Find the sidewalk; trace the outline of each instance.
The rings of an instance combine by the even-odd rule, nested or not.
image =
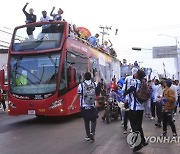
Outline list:
[[[155,126],[156,120],[151,120],[151,119],[144,116],[143,119],[143,125],[144,135],[146,139],[150,139],[148,141],[149,144],[145,147],[139,151],[138,152],[149,154],[159,154],[157,153],[166,154],[179,154],[180,144],[180,113],[178,112],[176,116],[175,114],[175,122],[177,133],[178,134],[177,138],[173,140],[172,137],[172,133],[171,128],[169,125],[167,128],[167,137],[163,139],[165,140],[159,140],[162,139],[160,136],[162,133],[163,132],[162,127],[160,128]]]

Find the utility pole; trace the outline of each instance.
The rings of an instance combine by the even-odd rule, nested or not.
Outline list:
[[[109,26],[100,26],[98,27],[102,29],[102,31],[100,32],[102,35],[102,45],[104,41],[104,35],[109,35],[106,31],[105,33],[105,28],[107,30],[111,30],[112,26],[108,27]]]

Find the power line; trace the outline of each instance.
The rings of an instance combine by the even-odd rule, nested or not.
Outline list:
[[[13,29],[6,27],[2,26],[4,27],[1,26],[1,27],[12,31]]]
[[[1,45],[0,43],[0,47],[6,48],[10,48],[9,47],[5,45]]]
[[[12,33],[4,31],[5,30],[0,30],[0,32],[2,32],[7,34],[12,35]]]

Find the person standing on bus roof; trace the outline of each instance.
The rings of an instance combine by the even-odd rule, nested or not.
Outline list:
[[[29,13],[27,13],[25,9],[26,9],[27,5],[29,5],[29,3],[26,3],[22,10],[26,17],[26,21],[24,22],[28,23],[26,24],[36,22],[36,15],[33,14],[34,12],[33,8],[31,8],[29,9]]]
[[[43,12],[42,10],[42,15],[43,15],[40,19],[41,22],[47,22],[51,19],[49,18],[51,17],[47,16],[47,12],[44,10]],[[44,25],[42,25],[42,33],[49,33],[49,29],[50,25],[48,24]]]
[[[26,3],[22,10],[26,17],[26,22],[25,20],[26,24],[27,24],[31,23],[36,22],[36,15],[33,14],[34,12],[33,8],[31,8],[29,9],[29,13],[27,13],[25,9],[26,9],[26,8],[29,3]],[[33,31],[35,30],[35,27],[27,27],[27,34],[30,35],[28,36],[33,35]]]
[[[57,20],[61,21],[62,19],[62,17],[63,11],[60,7],[57,14],[53,14],[53,12],[55,9],[55,7],[53,7],[51,12],[50,15],[51,16],[53,17],[53,20],[59,21]]]
[[[91,74],[90,72],[86,72],[84,77],[85,79],[85,81],[79,84],[78,88],[77,93],[74,98],[70,106],[69,105],[69,110],[73,110],[74,109],[74,105],[77,101],[77,100],[80,96],[80,103],[82,116],[84,120],[86,133],[87,137],[86,135],[85,140],[90,141],[94,141],[95,132],[96,126],[96,120],[98,117],[95,101],[96,96],[95,92],[95,88],[96,88],[98,81],[98,77],[96,73],[96,82],[93,82],[91,79]]]

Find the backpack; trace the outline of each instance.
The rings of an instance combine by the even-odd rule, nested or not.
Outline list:
[[[88,85],[86,82],[82,82],[84,83],[84,88],[82,90],[82,94],[84,101],[84,103],[90,106],[93,106],[95,104],[95,100],[96,96],[95,89],[96,87],[94,82],[90,82],[92,83]]]
[[[135,92],[136,100],[137,98],[138,102],[143,103],[145,102],[150,98],[151,94],[151,93],[147,85],[147,84],[142,82],[140,88]]]

